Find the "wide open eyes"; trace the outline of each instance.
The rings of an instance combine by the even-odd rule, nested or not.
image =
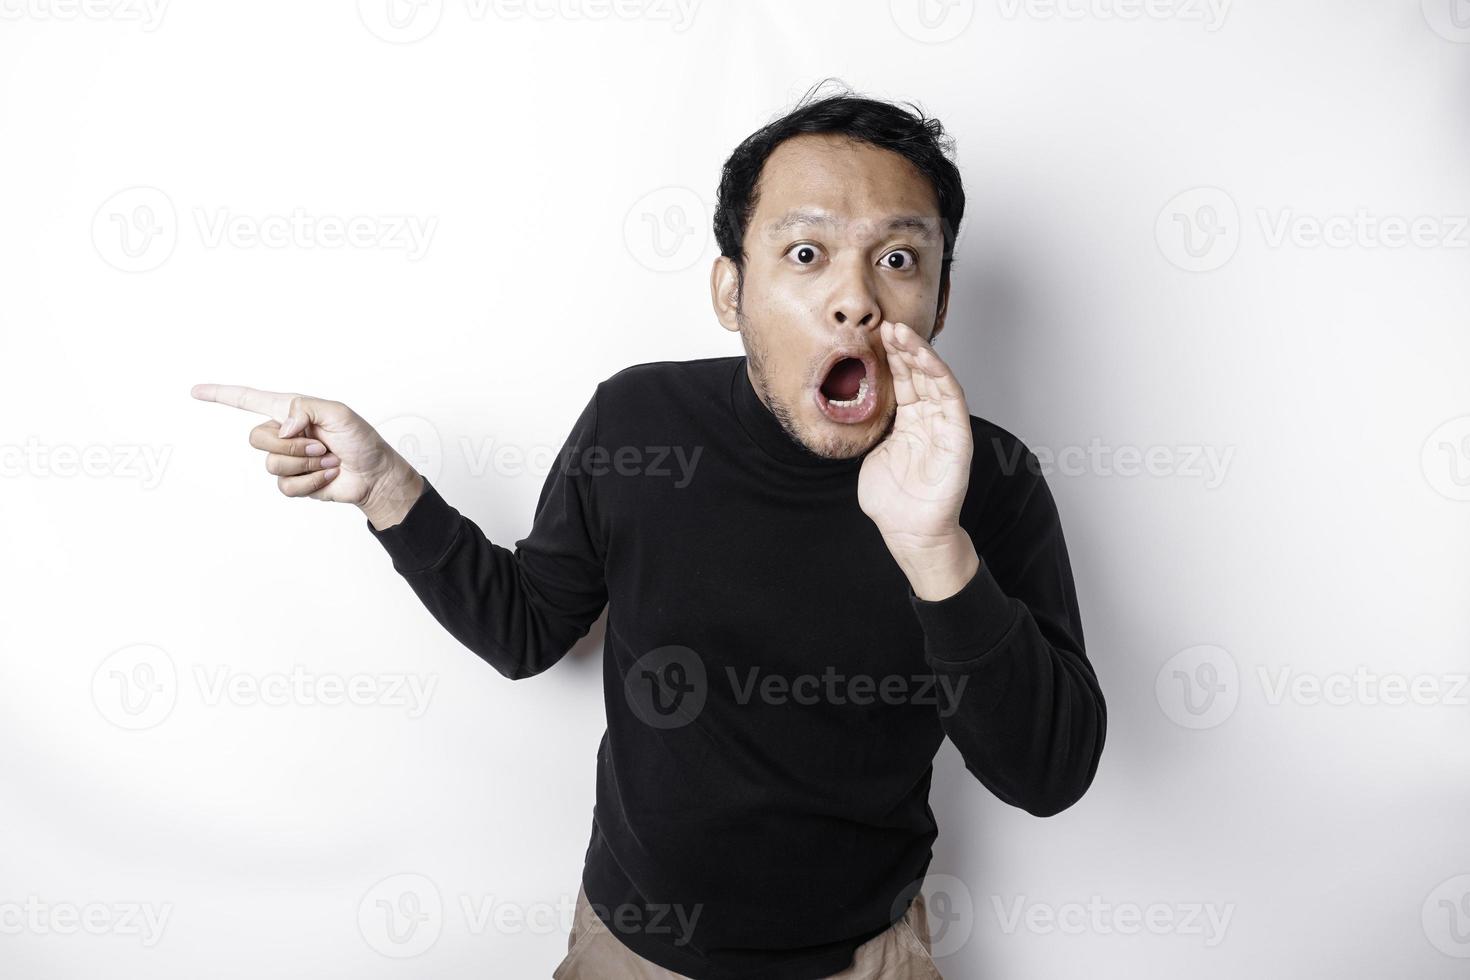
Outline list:
[[[917,253],[910,247],[898,247],[887,252],[877,261],[880,266],[893,272],[907,272],[916,267],[918,262]],[[798,242],[790,246],[783,255],[800,266],[811,266],[816,264],[825,256],[820,246],[807,242]]]

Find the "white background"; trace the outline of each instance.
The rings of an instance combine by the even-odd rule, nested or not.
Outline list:
[[[343,399],[418,455],[446,497],[505,545],[524,535],[549,461],[597,381],[631,363],[740,353],[708,307],[709,215],[721,163],[735,144],[827,74],[875,96],[916,100],[954,132],[970,201],[941,352],[958,371],[974,412],[1012,429],[1047,459],[1072,554],[1088,644],[1110,707],[1107,748],[1092,791],[1065,814],[1042,821],[994,800],[944,747],[932,801],[941,826],[930,884],[959,915],[936,940],[949,978],[1461,977],[1470,963],[1470,730],[1466,552],[1470,489],[1467,182],[1470,6],[1460,0],[1301,0],[1207,5],[1203,0],[986,0],[869,2],[628,2],[602,17],[570,0],[515,6],[432,0],[394,27],[382,2],[66,6],[58,0],[0,2],[1,551],[0,690],[0,973],[14,977],[544,977],[559,960],[590,828],[595,749],[602,730],[600,626],[551,672],[512,685],[435,626],[352,509],[281,497],[245,437],[255,418],[188,398],[193,382],[239,383]],[[319,693],[360,676],[381,696],[370,704],[264,703],[248,687],[299,669]],[[421,927],[403,943],[383,933],[381,905],[406,893],[423,899]],[[406,675],[433,686],[426,710],[394,702],[387,684]],[[331,248],[317,234],[356,217],[359,240]],[[167,916],[160,934],[133,922],[134,911]],[[395,229],[407,219],[427,232],[416,245]]]

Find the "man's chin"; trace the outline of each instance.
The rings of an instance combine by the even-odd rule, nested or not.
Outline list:
[[[892,431],[896,418],[896,411],[890,407],[865,425],[848,425],[834,422],[824,417],[819,417],[815,424],[808,423],[799,440],[808,451],[822,458],[834,461],[857,458],[865,455],[882,442]],[[877,424],[879,418],[883,419],[881,426]]]

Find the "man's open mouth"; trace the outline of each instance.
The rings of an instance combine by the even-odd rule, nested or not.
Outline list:
[[[813,396],[823,414],[834,421],[848,424],[864,421],[871,416],[877,405],[877,387],[876,360],[869,351],[839,350],[830,355]]]

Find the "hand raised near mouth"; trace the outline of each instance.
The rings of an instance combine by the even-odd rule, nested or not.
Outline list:
[[[956,376],[928,342],[907,324],[884,321],[879,325],[898,407],[891,433],[865,457],[859,475],[858,504],[873,521],[921,599],[928,593],[950,594],[967,581],[979,564],[968,535],[959,525],[960,510],[968,487],[974,444],[967,401]]]

